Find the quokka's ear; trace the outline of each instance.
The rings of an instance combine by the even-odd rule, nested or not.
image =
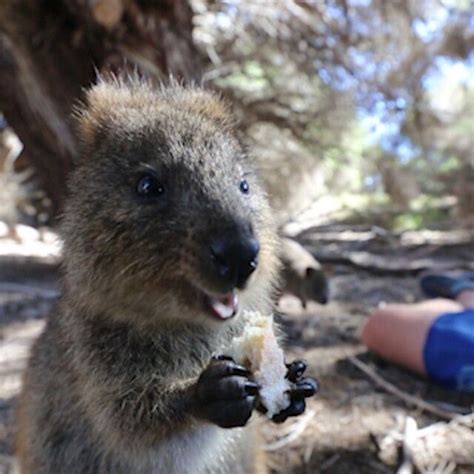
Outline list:
[[[171,79],[169,83],[156,87],[149,81],[136,75],[111,76],[106,79],[100,77],[95,85],[86,91],[84,103],[76,108],[75,113],[83,154],[88,155],[96,148],[100,139],[108,133],[118,131],[126,133],[143,126],[149,126],[153,118],[159,117],[162,111],[180,111],[217,124],[221,128],[234,129],[234,123],[226,103],[216,94],[194,86],[184,86]]]
[[[234,121],[230,112],[230,109],[227,103],[219,96],[215,93],[201,89],[187,88],[183,91],[182,100],[186,105],[188,110],[191,112],[206,118],[213,122],[218,123],[226,127],[234,125]]]
[[[98,78],[97,83],[86,91],[84,101],[74,109],[74,114],[77,125],[77,129],[80,141],[86,154],[97,146],[98,139],[109,130],[123,128],[124,118],[133,114],[146,116],[146,109],[156,103],[157,96],[156,90],[151,83],[136,76],[110,76],[106,79],[102,77]]]

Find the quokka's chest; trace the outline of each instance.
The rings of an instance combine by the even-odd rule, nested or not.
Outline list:
[[[247,428],[238,428],[230,430],[223,429],[213,425],[207,424],[202,426],[177,433],[163,440],[158,444],[137,456],[133,472],[139,472],[145,474],[230,474],[236,471],[229,467],[234,465],[237,460],[236,453],[241,451],[241,444]]]

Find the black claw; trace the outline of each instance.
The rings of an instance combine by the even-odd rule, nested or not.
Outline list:
[[[230,356],[225,355],[221,354],[220,355],[216,355],[212,356],[212,360],[225,361],[233,361],[233,358]]]
[[[212,363],[208,367],[205,372],[205,378],[218,378],[235,375],[247,377],[250,375],[250,372],[244,367],[235,363],[232,359],[213,359]]]
[[[219,426],[225,428],[230,428],[234,427],[245,426],[248,420],[251,416],[255,401],[254,397],[247,397],[244,399],[235,401],[217,401],[212,403],[205,408],[205,418],[215,423]]]
[[[307,378],[306,380],[305,378],[305,383],[309,383],[313,388],[313,392],[310,396],[314,395],[315,394],[319,391],[319,384],[317,380],[312,378]]]
[[[288,406],[287,412],[287,416],[297,416],[303,413],[306,407],[305,400],[303,399],[301,400],[297,400],[293,401],[289,408]]]
[[[229,366],[229,375],[248,376],[251,374],[249,370],[242,366],[235,364],[237,365]]]
[[[316,381],[312,379],[307,378],[297,384],[296,388],[291,390],[291,398],[293,399],[304,398],[313,396],[318,390],[318,385]]]
[[[289,407],[273,417],[272,420],[276,423],[283,423],[289,417],[297,416],[303,413],[306,407],[305,400],[301,399],[302,400],[294,400]]]
[[[255,408],[262,414],[266,414],[268,410],[267,409],[261,402],[259,399],[257,399]]]
[[[274,416],[273,415],[272,421],[276,423],[283,423],[288,417],[285,412],[284,414],[283,412]]]
[[[286,377],[292,382],[296,383],[301,377],[305,371],[307,366],[305,362],[302,360],[296,360],[287,365],[288,371]]]
[[[256,382],[250,379],[250,371],[238,364],[232,358],[223,355],[213,357],[210,363],[198,379],[195,394],[196,404],[193,408],[193,414],[199,417],[225,428],[244,426],[247,422],[251,415],[256,403],[256,397],[260,387]]]
[[[246,381],[244,386],[246,394],[252,396],[254,396],[258,394],[260,388],[259,385],[252,381],[248,381],[250,380]]]

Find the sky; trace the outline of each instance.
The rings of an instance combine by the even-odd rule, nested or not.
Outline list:
[[[432,108],[442,116],[448,116],[456,113],[463,105],[463,87],[474,89],[474,53],[466,61],[454,60],[444,57],[440,57],[422,80],[423,87]],[[358,108],[358,117],[363,128],[367,133],[369,144],[380,144],[382,148],[395,153],[403,163],[408,161],[417,154],[418,150],[405,138],[401,134],[400,128],[406,111],[406,103],[402,98],[397,103],[401,109],[400,114],[391,115],[391,119],[387,121],[387,104],[382,100],[376,101],[373,109],[369,111],[361,107]]]
[[[474,89],[474,52],[464,61],[441,56],[437,57],[422,79],[422,86],[427,100],[432,108],[439,117],[448,119],[462,107],[464,99],[463,88]],[[396,102],[398,113],[390,113],[383,99],[377,100],[371,110],[362,107],[358,107],[358,117],[362,126],[366,130],[369,143],[378,144],[384,149],[393,153],[403,162],[408,161],[419,152],[407,137],[403,137],[400,129],[409,106],[401,96]],[[423,19],[416,19],[411,26],[420,40],[428,45],[438,39],[443,29],[450,24],[450,11],[454,7],[461,13],[472,7],[471,0],[443,0],[438,8],[425,11]],[[470,15],[471,23],[474,23],[474,15]],[[474,28],[474,24],[468,26]]]

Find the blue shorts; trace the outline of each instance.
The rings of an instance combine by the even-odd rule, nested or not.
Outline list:
[[[423,357],[426,370],[429,377],[436,382],[446,387],[462,391],[474,391],[474,307],[461,312],[444,314],[435,320],[428,332],[423,351]]]

